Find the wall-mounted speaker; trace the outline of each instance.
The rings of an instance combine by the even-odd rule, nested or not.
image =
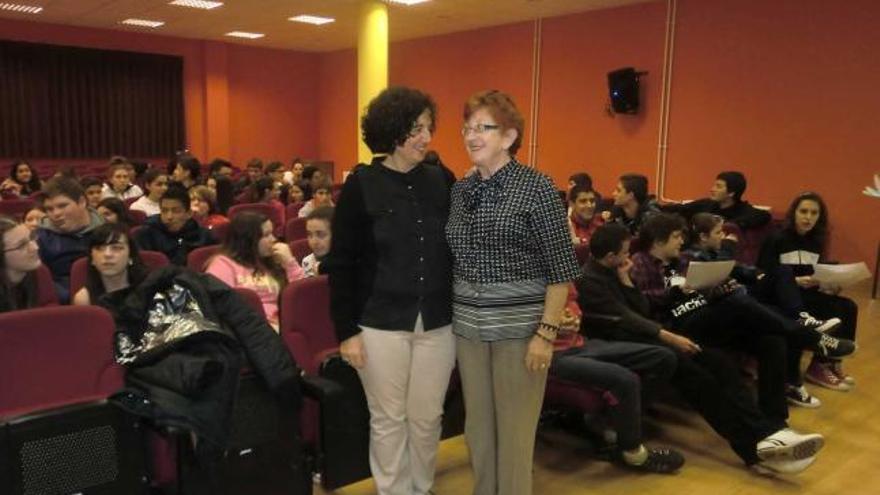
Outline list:
[[[628,67],[609,72],[607,76],[608,80],[610,103],[611,107],[615,113],[634,114],[638,113],[639,103],[639,77],[646,72],[637,72],[633,67]]]

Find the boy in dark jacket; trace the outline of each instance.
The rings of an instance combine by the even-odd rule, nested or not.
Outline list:
[[[138,245],[143,250],[158,251],[166,255],[174,265],[186,266],[188,253],[197,248],[217,244],[209,230],[200,226],[192,217],[190,209],[190,200],[187,191],[178,186],[170,186],[160,200],[160,215],[149,217],[141,230],[137,232],[135,239]]]
[[[75,260],[88,254],[89,237],[92,230],[104,223],[103,217],[89,207],[83,189],[77,181],[66,177],[58,177],[50,180],[44,185],[42,190],[46,196],[45,205],[47,215],[43,220],[37,232],[37,238],[41,260],[51,271],[57,295],[60,303],[65,304],[69,302],[69,280],[71,266]]]
[[[746,189],[747,183],[745,176],[741,172],[733,171],[727,171],[718,174],[709,192],[711,196],[681,205],[672,206],[667,210],[679,213],[689,219],[697,213],[703,212],[719,215],[729,222],[734,223],[744,230],[762,227],[770,222],[771,216],[769,212],[752,206],[749,202],[742,200],[742,196]]]

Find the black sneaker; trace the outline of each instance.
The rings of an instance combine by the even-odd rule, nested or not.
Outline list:
[[[648,454],[647,458],[643,463],[636,465],[627,462],[621,452],[617,454],[619,462],[630,469],[644,472],[662,474],[671,474],[676,472],[684,465],[685,461],[684,457],[677,451],[667,448],[658,448],[646,447]]]
[[[806,312],[801,312],[797,321],[802,326],[823,333],[831,332],[839,327],[842,322],[839,318],[832,318],[825,320],[818,319]]]
[[[840,339],[824,334],[822,334],[814,352],[822,357],[833,359],[840,359],[848,357],[854,354],[857,349],[857,345],[853,341],[846,339]]]

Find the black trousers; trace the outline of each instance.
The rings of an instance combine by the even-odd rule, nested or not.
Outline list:
[[[676,355],[669,349],[661,346],[621,341],[609,341],[597,339],[588,339],[583,346],[555,352],[549,371],[551,375],[567,381],[596,387],[608,392],[615,402],[611,408],[611,422],[617,434],[618,446],[624,450],[631,450],[641,446],[641,427],[642,399],[646,391],[654,390],[657,384],[667,381],[676,368]]]
[[[858,317],[858,305],[852,300],[845,297],[823,293],[815,289],[801,289],[801,296],[808,311],[814,316],[821,319],[827,319],[835,317],[840,318],[842,322],[834,334],[838,337],[855,340]],[[827,359],[817,358],[821,361],[828,361]]]
[[[767,417],[755,403],[752,392],[744,383],[738,366],[724,350],[705,346],[702,351],[692,356],[678,355],[678,366],[670,382],[693,408],[698,411],[714,430],[727,440],[734,452],[748,465],[758,462],[756,447],[760,440],[786,426],[785,420]]]
[[[738,350],[754,356],[758,363],[758,403],[766,416],[782,421],[788,419],[788,407],[785,395],[786,383],[793,380],[797,383],[800,374],[797,367],[788,367],[789,348],[796,349],[798,353],[804,348],[814,345],[820,336],[817,332],[804,329],[795,322],[766,307],[744,292],[739,292],[713,301],[709,304],[678,319],[673,325],[702,346]]]

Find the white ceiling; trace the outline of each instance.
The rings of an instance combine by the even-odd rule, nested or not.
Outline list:
[[[209,11],[168,5],[169,0],[5,0],[11,2],[45,7],[41,14],[31,15],[0,10],[0,17],[50,23],[139,32],[189,38],[217,40],[250,45],[308,51],[327,51],[355,47],[360,0],[226,0],[223,6]],[[586,11],[620,6],[657,0],[433,0],[413,6],[389,4],[390,36],[392,41],[408,39]],[[333,17],[337,21],[320,27],[291,22],[287,18],[302,14],[309,14]],[[157,29],[123,26],[118,23],[128,17],[164,21],[165,25]],[[266,37],[256,40],[242,40],[223,36],[233,30],[265,33]]]

